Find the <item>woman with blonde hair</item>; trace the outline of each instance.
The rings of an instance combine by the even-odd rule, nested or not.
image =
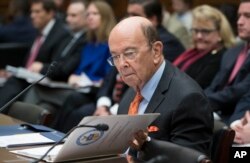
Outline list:
[[[192,30],[192,38],[194,47],[186,51],[177,58],[173,63],[183,71],[184,71],[200,84],[203,89],[209,86],[218,70],[220,66],[220,62],[223,54],[227,49],[233,46],[235,42],[235,38],[229,23],[224,15],[217,9],[208,5],[202,5],[193,9],[192,13],[193,17],[192,27],[191,32]]]

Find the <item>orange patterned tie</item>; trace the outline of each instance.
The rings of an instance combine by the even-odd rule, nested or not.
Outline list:
[[[137,92],[135,97],[133,101],[131,102],[128,113],[130,115],[134,115],[138,113],[138,111],[139,105],[143,98],[141,94],[139,93],[141,92]]]

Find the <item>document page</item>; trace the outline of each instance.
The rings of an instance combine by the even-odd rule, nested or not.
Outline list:
[[[50,149],[52,145],[49,146],[37,147],[25,149],[17,150],[9,151],[12,153],[13,153],[26,156],[33,158],[39,159]],[[53,161],[55,157],[58,153],[62,147],[62,145],[58,145],[50,151],[47,156],[46,159],[49,162],[53,162]]]
[[[28,133],[26,134],[18,134],[6,136],[0,136],[0,147],[15,147],[20,146],[31,145],[47,143],[53,143],[54,141],[44,136],[39,133]]]
[[[157,113],[150,113],[152,114],[134,115],[122,115],[100,116],[91,116],[83,118],[79,125],[94,125],[103,124],[108,125],[109,129],[106,131],[100,131],[94,128],[88,127],[84,127],[78,128],[72,132],[61,147],[57,147],[57,150],[53,150],[45,160],[49,162],[53,161],[58,162],[89,158],[93,158],[105,156],[109,156],[121,154],[127,150],[129,146],[129,142],[132,138],[135,132],[139,130],[146,130],[149,125],[161,114]],[[39,158],[45,153],[43,148],[36,148],[36,150],[32,149],[28,150],[29,149],[12,151],[11,152],[31,157]]]

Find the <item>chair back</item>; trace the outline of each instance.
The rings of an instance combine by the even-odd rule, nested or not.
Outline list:
[[[144,157],[146,160],[151,159],[146,163],[158,163],[162,162],[163,163],[167,162],[180,163],[211,163],[212,161],[204,154],[200,152],[190,148],[181,146],[177,144],[174,144],[170,142],[158,140],[155,140],[145,143],[145,148],[144,152],[145,156]]]
[[[15,67],[23,66],[24,62],[24,58],[25,59],[28,52],[30,48],[30,46],[29,44],[19,43],[1,43],[0,46],[0,69],[4,69],[6,65],[16,66]]]
[[[213,140],[211,146],[211,158],[213,162],[214,163],[224,163],[229,162],[230,154],[230,149],[232,146],[235,134],[235,131],[227,127],[224,127],[216,131],[214,131]]]
[[[10,107],[8,113],[8,115],[12,117],[23,121],[29,123],[35,124],[39,124],[46,125],[50,120],[51,113],[46,109],[37,105],[21,102],[14,102]]]

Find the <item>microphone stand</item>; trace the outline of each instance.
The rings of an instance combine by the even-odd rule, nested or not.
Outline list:
[[[44,159],[52,149],[53,149],[59,144],[67,137],[76,129],[78,128],[85,127],[96,128],[96,129],[101,131],[105,131],[109,129],[108,125],[104,124],[100,124],[95,126],[89,125],[81,125],[73,127],[70,131],[66,133],[63,137],[50,147],[44,155],[37,160],[36,160],[33,162],[31,163],[38,163]]]
[[[0,113],[3,111],[12,103],[24,93],[29,89],[41,81],[48,76],[47,74],[45,75],[40,79],[37,81],[33,83],[27,87],[12,99],[5,104],[5,105],[0,108]]]
[[[53,61],[50,65],[46,73],[42,78],[35,82],[31,84],[22,91],[9,101],[3,106],[0,108],[0,113],[1,113],[11,104],[18,98],[25,93],[25,92],[38,83],[51,74],[51,73],[57,64],[57,61]]]

